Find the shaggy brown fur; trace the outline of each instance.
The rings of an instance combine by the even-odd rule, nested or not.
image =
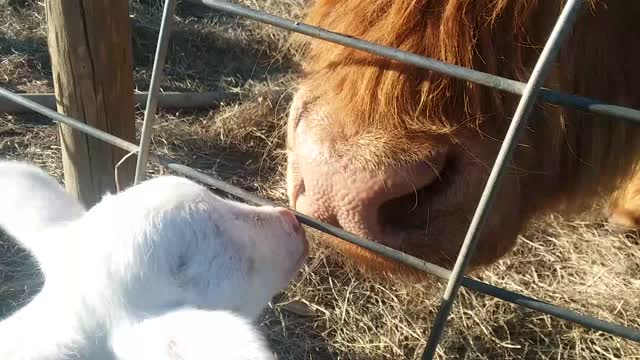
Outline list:
[[[441,149],[461,148],[476,155],[489,170],[519,98],[515,96],[323,41],[300,36],[297,41],[304,46],[304,73],[300,85],[307,93],[305,101],[332,114],[331,123],[318,131],[319,136],[330,141],[335,159],[349,159],[354,167],[371,170],[428,159]],[[317,0],[311,5],[306,22],[334,31],[470,68],[526,82],[565,0]],[[627,122],[602,118],[558,106],[540,104],[513,158],[512,185],[495,205],[505,212],[512,205],[519,214],[515,225],[518,229],[537,213],[559,209],[576,210],[600,196],[625,186],[627,176],[635,170],[640,148],[640,128]],[[635,88],[640,81],[640,49],[634,45],[640,37],[640,2],[617,0],[606,1],[592,0],[587,2],[545,85],[561,91],[596,98],[614,104],[640,108],[640,92]],[[515,237],[510,229],[505,236],[489,225],[487,233],[495,235],[495,240],[484,240],[474,261],[475,265],[491,263],[512,248]],[[486,173],[469,180],[476,189],[466,197],[465,216],[470,217],[486,178]],[[413,254],[439,263],[451,261],[457,250],[442,250],[438,244],[435,252],[446,253],[445,260],[417,249]],[[509,203],[509,194],[518,194],[519,202]],[[640,203],[632,205],[631,211],[640,213]],[[458,235],[467,229],[446,231]],[[290,133],[288,146],[295,147]],[[458,222],[447,227],[464,226]]]
[[[636,172],[626,186],[622,186],[619,190],[614,193],[605,211],[610,223],[621,230],[635,230],[640,229],[640,172]]]

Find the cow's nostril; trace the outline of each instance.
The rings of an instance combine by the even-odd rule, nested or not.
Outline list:
[[[421,206],[425,202],[426,189],[430,188],[428,185],[423,188],[412,192],[405,195],[388,200],[381,205],[378,211],[378,217],[381,228],[390,231],[396,231],[413,227],[417,219],[420,218]]]
[[[447,159],[438,173],[438,176],[431,182],[424,184],[419,184],[404,195],[390,199],[382,203],[378,210],[378,220],[382,229],[393,232],[416,228],[417,227],[424,227],[428,221],[429,213],[429,202],[437,195],[445,191],[451,182],[451,173],[454,165],[452,160]]]

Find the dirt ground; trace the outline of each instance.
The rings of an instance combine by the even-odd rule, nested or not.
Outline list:
[[[283,169],[284,120],[295,82],[296,56],[287,46],[288,32],[182,2],[177,6],[177,26],[170,45],[163,91],[217,91],[225,94],[223,101],[206,110],[162,110],[152,145],[153,151],[285,204]],[[259,322],[279,359],[419,359],[445,284],[437,279],[408,284],[373,279],[347,265],[333,252],[314,240],[311,230],[312,253],[302,272],[265,312]],[[581,219],[543,218],[523,233],[514,252],[493,266],[473,275],[477,279],[626,326],[640,328],[640,241],[636,234],[616,234],[587,216]],[[640,345],[463,289],[452,313],[444,339],[438,353],[438,359],[640,359]],[[0,85],[19,92],[53,92],[45,32],[44,2],[32,0],[0,0]],[[61,159],[55,123],[34,114],[14,115],[0,114],[0,157],[31,160],[62,180]],[[0,317],[6,316],[29,300],[39,289],[43,282],[28,253],[0,234]],[[161,12],[159,0],[131,0],[136,90],[147,91]],[[303,16],[304,0],[238,0],[233,1],[297,20]],[[137,115],[138,132],[143,118],[139,108]],[[150,166],[150,174],[160,173],[159,167]]]

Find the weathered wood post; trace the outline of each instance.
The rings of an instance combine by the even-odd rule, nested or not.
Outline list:
[[[46,11],[48,30],[48,45],[51,58],[54,84],[58,111],[119,137],[135,143],[134,100],[131,28],[128,10],[128,0],[46,0]],[[88,206],[95,204],[106,191],[115,192],[114,167],[127,153],[60,123],[59,128],[66,188]],[[120,187],[128,186],[132,183],[135,169],[135,156],[131,156],[118,169]]]

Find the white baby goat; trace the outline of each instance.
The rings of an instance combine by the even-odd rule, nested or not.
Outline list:
[[[273,295],[286,286],[298,271],[306,257],[308,245],[301,226],[290,211],[283,208],[255,207],[217,197],[202,186],[181,177],[164,176],[145,181],[116,195],[107,195],[96,205],[87,211],[51,177],[35,166],[24,162],[0,161],[0,226],[34,255],[44,275],[45,283],[40,293],[27,305],[0,323],[0,359],[253,359],[260,360],[273,358],[261,335],[251,324]]]

